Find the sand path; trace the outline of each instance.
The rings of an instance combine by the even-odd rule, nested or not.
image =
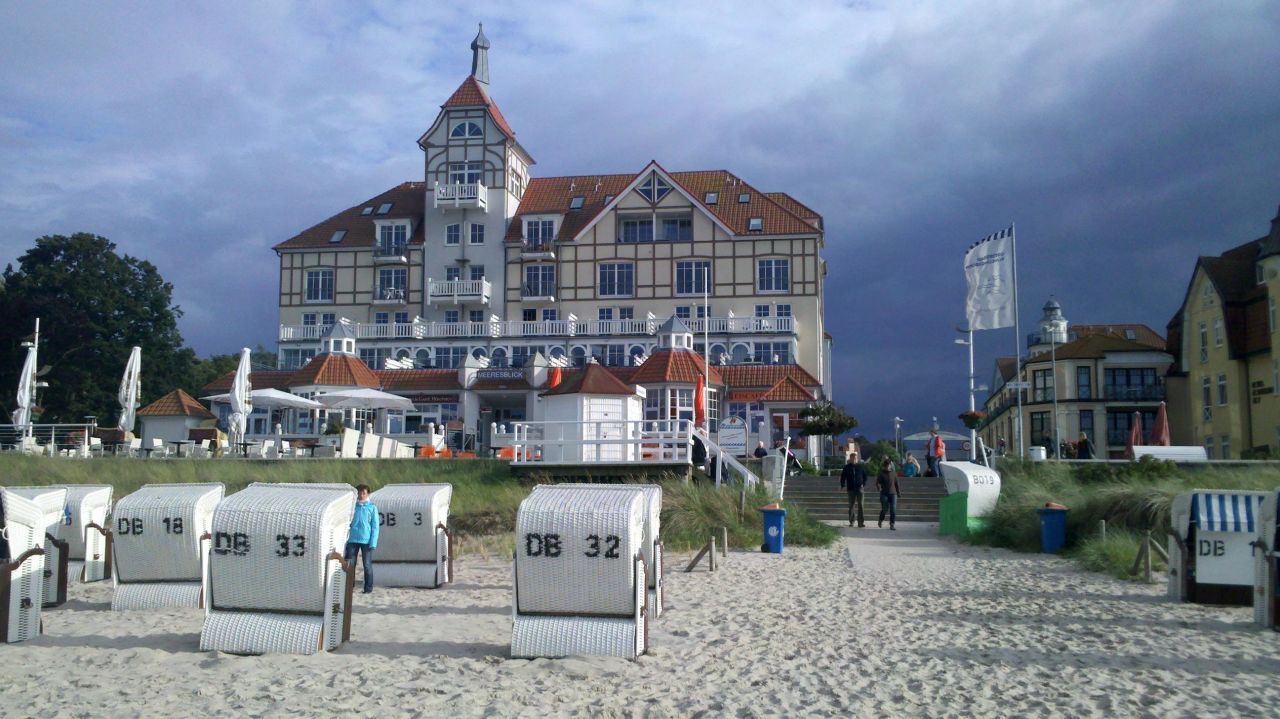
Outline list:
[[[441,591],[383,590],[358,598],[352,642],[330,655],[241,657],[198,652],[202,611],[188,610],[112,614],[107,584],[73,586],[69,604],[46,614],[44,637],[26,644],[0,646],[3,716],[327,716],[337,714],[384,716],[955,716],[1269,716],[1280,706],[1280,634],[1252,628],[1249,609],[1169,604],[1158,587],[1144,587],[1078,571],[1068,560],[968,547],[937,538],[933,527],[900,525],[899,531],[860,529],[829,550],[788,549],[782,556],[732,552],[720,572],[685,574],[668,567],[668,612],[652,629],[653,651],[635,662],[596,658],[509,660],[510,562],[469,559],[457,563],[459,583]]]

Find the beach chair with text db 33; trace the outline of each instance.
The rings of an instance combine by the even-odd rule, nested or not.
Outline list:
[[[0,558],[0,628],[0,640],[10,643],[33,639],[41,633],[41,612],[44,589],[43,573],[45,566],[44,538],[46,533],[48,512],[40,503],[5,488],[0,488],[0,533],[4,540],[8,556]]]
[[[106,521],[112,500],[113,488],[108,485],[69,485],[67,494],[64,538],[67,542],[69,559],[68,572],[70,578],[85,583],[100,581],[111,575],[111,534]]]
[[[349,638],[352,602],[353,574],[342,558],[356,502],[356,491],[349,485],[256,483],[220,502],[211,520],[214,542],[208,565],[208,602],[200,643],[201,650],[246,654],[281,653],[310,654],[333,649]]]
[[[148,484],[119,500],[114,508],[112,527],[113,611],[203,606],[205,565],[211,541],[209,529],[214,506],[224,497],[224,484]]]
[[[1169,570],[1168,593],[1173,600],[1210,604],[1253,605],[1254,549],[1262,528],[1260,515],[1265,504],[1273,501],[1267,492],[1232,490],[1198,490],[1179,495],[1173,499],[1169,545]]]
[[[452,543],[447,524],[452,492],[452,484],[397,484],[385,486],[370,495],[370,500],[378,509],[380,526],[377,550],[373,554],[373,572],[377,586],[395,587],[437,588],[452,580]]]
[[[44,564],[41,574],[42,581],[41,602],[44,608],[57,607],[66,601],[68,578],[68,544],[63,538],[63,528],[66,514],[67,488],[63,486],[38,486],[34,487],[6,487],[6,496],[21,496],[36,503],[42,513]]]
[[[648,644],[646,564],[642,552],[646,506],[643,493],[632,489],[586,489],[550,486],[533,491],[521,504],[517,514],[514,571],[512,654],[513,658],[560,657],[574,655],[600,655],[633,658],[645,652]]]

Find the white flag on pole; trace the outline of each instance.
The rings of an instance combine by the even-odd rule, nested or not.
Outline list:
[[[1015,323],[1014,274],[1013,254],[1014,230],[1011,226],[981,240],[970,247],[965,256],[965,271],[967,283],[966,314],[970,330],[985,330],[1013,327]]]

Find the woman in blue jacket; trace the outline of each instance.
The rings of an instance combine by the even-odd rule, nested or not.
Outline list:
[[[375,505],[369,501],[370,488],[363,483],[356,487],[358,500],[354,512],[344,553],[346,562],[354,568],[357,551],[361,554],[364,576],[363,593],[371,593],[373,586],[372,561],[371,556],[377,545],[379,533],[379,513]]]

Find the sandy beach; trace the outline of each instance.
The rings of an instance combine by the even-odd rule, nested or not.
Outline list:
[[[652,629],[653,651],[634,662],[608,658],[509,660],[511,578],[509,562],[468,558],[456,563],[458,583],[443,590],[380,590],[358,598],[351,642],[329,655],[242,657],[197,651],[202,610],[111,613],[109,583],[72,586],[68,605],[45,613],[45,635],[30,643],[0,646],[0,677],[6,688],[0,710],[3,716],[390,716],[413,715],[486,716],[1045,716],[1148,717],[1273,715],[1280,702],[1280,634],[1253,628],[1249,610],[1169,603],[1160,587],[1126,583],[1078,570],[1069,560],[969,547],[935,537],[934,527],[901,525],[898,531],[859,529],[828,550],[789,548],[783,556],[731,552],[718,573],[675,571],[683,556],[668,565],[668,610]]]

